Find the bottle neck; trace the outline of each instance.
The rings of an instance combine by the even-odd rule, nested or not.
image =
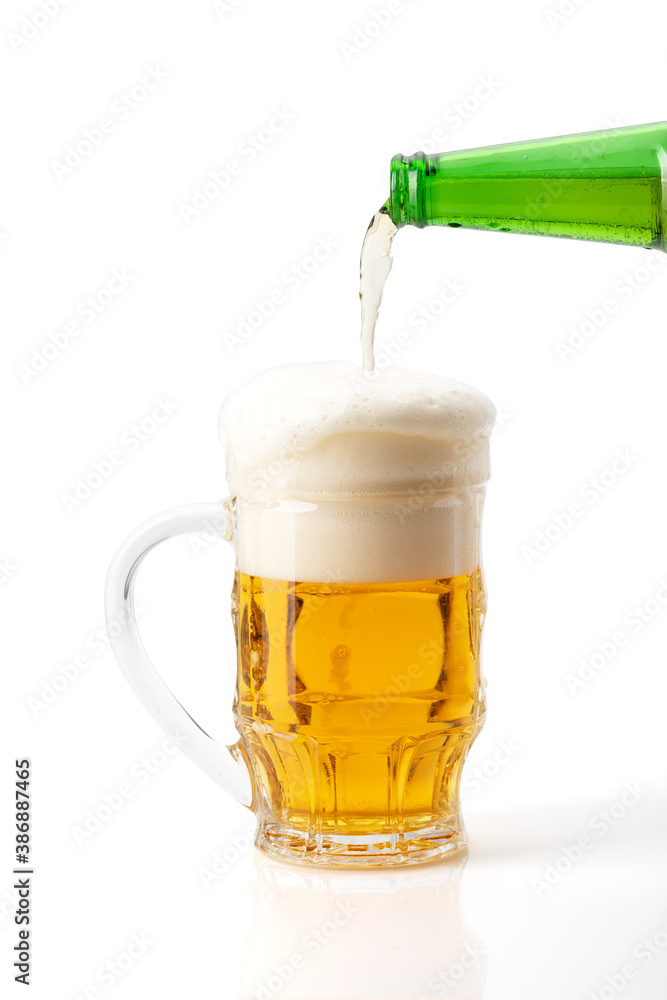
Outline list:
[[[662,123],[436,154],[395,155],[390,164],[390,196],[385,207],[395,226],[438,226],[565,237],[667,250],[667,123]]]
[[[423,182],[429,171],[428,159],[425,153],[419,151],[411,156],[396,155],[391,159],[390,174],[390,195],[387,206],[391,219],[398,228],[408,224],[422,228],[430,223],[426,203],[426,195],[427,185]]]

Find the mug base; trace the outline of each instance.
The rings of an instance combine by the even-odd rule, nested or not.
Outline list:
[[[272,857],[284,861],[321,867],[373,868],[425,863],[452,857],[465,851],[467,847],[465,833],[461,824],[450,822],[408,833],[381,835],[354,836],[314,834],[309,837],[290,827],[273,822],[260,826],[254,845]]]

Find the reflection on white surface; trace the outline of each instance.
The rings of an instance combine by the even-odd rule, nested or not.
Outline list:
[[[363,873],[346,870],[313,870],[276,862],[256,850],[253,859],[251,918],[240,964],[240,1000],[566,1000],[664,1000],[667,996],[667,801],[656,788],[619,781],[618,792],[568,804],[473,809],[468,819],[470,856],[461,861]]]
[[[432,1000],[443,997],[459,1000],[482,1000],[486,961],[485,947],[463,917],[459,897],[466,859],[394,870],[380,869],[363,873],[350,870],[313,871],[274,861],[256,850],[252,922],[243,963],[241,1000],[270,1000],[274,997],[292,1000]]]

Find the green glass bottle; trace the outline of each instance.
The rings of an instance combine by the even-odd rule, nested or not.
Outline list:
[[[557,236],[662,249],[667,250],[667,212],[665,194],[667,179],[667,122],[431,155],[395,156],[391,163],[391,195],[385,207],[396,227],[436,225]]]

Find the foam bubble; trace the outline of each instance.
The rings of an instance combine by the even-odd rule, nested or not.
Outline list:
[[[419,373],[395,367],[369,373],[347,362],[316,364],[292,364],[269,369],[233,391],[222,405],[219,426],[226,457],[228,482],[235,492],[307,498],[400,492],[415,486],[426,488],[432,476],[439,485],[457,487],[488,479],[488,437],[496,414],[492,403],[481,392],[465,384],[428,373]]]
[[[333,362],[322,364],[292,364],[269,369],[232,392],[222,405],[219,426],[226,457],[228,482],[238,498],[238,563],[242,572],[283,579],[329,582],[363,582],[425,580],[473,572],[479,564],[479,526],[483,485],[489,474],[489,435],[496,414],[492,403],[475,388],[440,376],[394,368],[369,373],[349,363]]]

